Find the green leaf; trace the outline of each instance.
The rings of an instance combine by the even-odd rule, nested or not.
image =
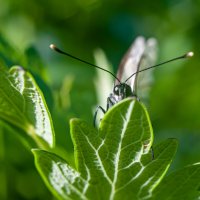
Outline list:
[[[166,200],[164,199],[171,200],[175,200],[179,199],[184,200],[192,200],[199,199],[200,197],[200,163],[196,163],[198,164],[191,165],[179,170],[172,173],[165,178],[163,180],[159,186],[158,186],[153,194],[154,199],[159,199]]]
[[[38,146],[47,148],[54,145],[54,131],[52,122],[51,117],[42,93],[35,82],[32,76],[22,68],[17,66],[11,68],[8,72],[0,66],[0,118],[8,123],[17,127],[21,129],[27,133],[38,145]]]
[[[48,186],[56,196],[62,199],[101,199],[105,200],[130,199],[147,199],[151,197],[152,192],[159,183],[166,172],[170,164],[177,147],[177,141],[173,139],[166,140],[153,148],[155,157],[156,158],[152,159],[152,152],[151,148],[153,139],[152,129],[147,112],[143,105],[134,99],[126,99],[109,110],[105,115],[101,122],[98,130],[81,120],[75,119],[71,120],[71,135],[74,143],[75,153],[76,169],[72,169],[66,162],[54,154],[47,152],[38,150],[34,150],[35,160],[37,168]],[[57,179],[57,184],[54,180]]]
[[[42,150],[37,149],[33,149],[32,151],[35,157],[35,160],[36,166],[38,170],[45,182],[48,187],[57,198],[62,199],[87,199],[84,194],[83,190],[82,189],[87,187],[87,183],[84,179],[80,177],[80,173],[79,173],[66,163],[63,159],[52,153]]]

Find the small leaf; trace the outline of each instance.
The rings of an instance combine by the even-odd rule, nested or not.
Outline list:
[[[160,199],[165,200],[175,200],[179,199],[183,200],[187,200],[191,199],[192,200],[199,199],[200,197],[200,189],[199,191],[200,183],[200,163],[196,163],[198,164],[191,165],[179,170],[172,173],[165,178],[163,180],[160,185],[156,188],[153,196],[155,200]]]
[[[35,163],[37,168],[43,179],[48,187],[57,198],[62,199],[87,199],[84,194],[84,190],[88,187],[87,183],[84,179],[80,177],[80,174],[67,164],[63,159],[52,153],[42,150],[37,149],[33,149],[32,151],[35,157]]]
[[[11,68],[8,73],[1,66],[0,69],[0,118],[9,123],[21,129],[34,139],[36,143],[40,146],[46,146],[46,144],[53,146],[54,144],[54,132],[50,114],[49,112],[42,93],[35,82],[32,76],[22,68],[17,66]]]
[[[107,112],[102,120],[98,130],[81,120],[75,119],[71,120],[71,135],[74,143],[75,153],[76,169],[72,170],[68,164],[55,155],[49,156],[52,154],[45,151],[39,160],[35,152],[36,165],[46,183],[52,191],[63,199],[93,199],[113,200],[122,199],[150,199],[153,191],[159,183],[168,169],[177,147],[177,141],[173,139],[166,140],[160,144],[155,146],[154,150],[155,158],[152,160],[152,151],[151,149],[153,137],[152,129],[147,112],[143,105],[134,99],[126,99],[116,105]],[[61,180],[61,184],[52,184],[52,179],[56,179],[56,175],[58,177],[62,176]],[[73,196],[75,187],[82,196],[78,198]],[[59,166],[62,162],[62,168],[65,166],[70,172],[63,173]],[[68,181],[73,177],[77,180],[72,183]],[[53,169],[53,165],[58,167]],[[77,185],[77,182],[82,183]]]

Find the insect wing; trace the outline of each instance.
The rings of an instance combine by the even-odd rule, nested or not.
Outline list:
[[[136,82],[132,83],[134,87],[135,88],[133,88],[136,93],[141,100],[142,98],[144,102],[148,97],[149,91],[151,86],[153,82],[153,69],[152,69],[136,74],[134,81]],[[139,70],[141,70],[151,66],[154,65],[157,57],[157,43],[156,39],[152,38],[149,38],[146,42],[146,44],[144,52],[141,58],[139,66]]]
[[[131,46],[126,53],[120,63],[117,74],[117,78],[122,82],[124,82],[131,74],[135,73],[138,69],[141,58],[144,53],[145,49],[145,41],[144,37],[140,37],[137,37],[135,41],[133,42]],[[127,84],[131,86],[131,87],[134,92],[134,84],[136,76],[134,75],[131,79],[127,81]],[[118,83],[117,79],[115,84],[119,84]]]

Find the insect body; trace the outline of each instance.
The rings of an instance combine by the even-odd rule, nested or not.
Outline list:
[[[124,99],[128,97],[136,97],[136,96],[133,92],[131,88],[128,84],[124,83],[120,83],[120,84],[114,86],[113,93],[111,93],[107,99],[107,105],[106,110],[101,107],[102,106],[97,106],[94,116],[94,121],[93,123],[95,127],[96,124],[96,120],[99,109],[105,114],[106,112],[107,111],[114,105]]]
[[[136,97],[136,95],[129,85],[125,83],[121,83],[119,84],[114,86],[113,93],[111,93],[109,97],[108,96],[111,105],[109,105],[109,108],[113,105],[124,99],[128,97]]]

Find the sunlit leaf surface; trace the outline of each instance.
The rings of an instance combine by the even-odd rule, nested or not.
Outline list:
[[[42,93],[35,82],[32,76],[22,68],[17,66],[11,68],[8,73],[5,69],[1,68],[0,69],[0,118],[12,125],[16,126],[24,131],[34,139],[38,146],[42,146],[46,145],[53,146],[54,142],[54,132],[50,114],[49,112]]]

